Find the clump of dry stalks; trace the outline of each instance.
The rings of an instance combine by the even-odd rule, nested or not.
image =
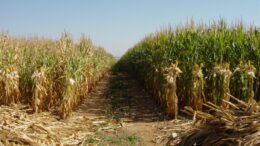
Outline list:
[[[230,97],[233,102],[228,101],[224,99],[221,101],[225,103],[231,108],[224,108],[220,106],[214,104],[210,102],[203,104],[207,109],[208,107],[208,112],[197,111],[192,109],[191,107],[185,107],[184,112],[194,116],[194,120],[198,121],[202,121],[201,125],[189,135],[184,137],[182,141],[179,145],[183,146],[190,145],[204,146],[208,145],[215,146],[223,145],[232,146],[254,146],[260,144],[260,104],[253,100],[253,99],[246,103],[246,102],[242,101],[227,93],[226,94]]]
[[[0,146],[22,146],[26,145],[31,146],[81,146],[86,145],[85,142],[87,137],[95,137],[95,131],[113,131],[121,126],[118,124],[114,124],[110,123],[107,119],[99,118],[90,118],[84,115],[78,116],[74,116],[67,122],[57,120],[55,116],[52,115],[48,112],[44,112],[37,114],[27,114],[27,112],[31,112],[33,110],[26,105],[16,104],[11,104],[10,106],[0,105]],[[102,141],[98,138],[94,140]]]
[[[7,105],[11,104],[12,103],[16,103],[18,102],[20,97],[19,84],[19,77],[18,72],[16,68],[17,67],[12,66],[8,66],[0,70],[0,103]]]
[[[35,71],[32,76],[32,79],[34,83],[33,90],[32,102],[32,106],[35,112],[40,112],[44,110],[44,107],[50,107],[51,101],[47,99],[50,97],[50,94],[48,94],[50,89],[47,88],[52,86],[50,86],[50,81],[46,78],[47,69],[42,67],[41,68]],[[48,102],[45,102],[46,101]]]
[[[198,110],[202,110],[202,105],[204,99],[205,102],[205,97],[203,92],[204,88],[204,80],[202,70],[202,66],[204,65],[200,64],[201,65],[196,64],[193,66],[192,75],[192,86],[191,90],[192,96],[190,102],[191,102],[190,104],[194,109]]]
[[[176,81],[177,77],[183,72],[178,68],[178,61],[175,62],[177,63],[172,63],[168,69],[167,68],[168,73],[166,78],[167,82],[166,91],[165,90],[166,94],[165,93],[166,97],[167,107],[167,112],[171,117],[175,117],[175,119],[177,119],[178,113],[178,100],[177,93],[176,95],[177,89]]]
[[[37,119],[34,115],[28,115],[26,114],[26,110],[30,110],[27,106],[23,105],[16,105],[12,104],[11,106],[3,106],[5,105],[0,106],[0,110],[1,114],[0,119],[0,144],[1,146],[6,145],[28,145],[32,146],[45,145],[50,145],[61,144],[58,137],[47,127],[46,128],[43,124],[48,121],[51,126],[55,123],[49,119],[45,119],[45,117],[40,117],[39,115]]]
[[[60,109],[60,115],[62,119],[63,117],[63,119],[69,116],[71,112],[80,99],[78,98],[74,98],[78,96],[76,90],[76,84],[74,79],[71,78],[67,80],[67,86],[63,95],[63,98]]]

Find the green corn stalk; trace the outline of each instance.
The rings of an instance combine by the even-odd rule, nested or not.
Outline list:
[[[167,82],[162,79],[164,71],[159,71],[159,68],[167,68],[174,60],[178,60],[180,63],[180,68],[184,74],[177,80],[178,89],[176,93],[179,99],[181,106],[189,105],[189,97],[191,97],[194,86],[195,79],[192,75],[192,68],[194,64],[203,64],[203,74],[204,80],[197,80],[204,84],[202,87],[205,88],[205,100],[210,100],[220,104],[226,105],[220,101],[223,99],[228,100],[230,99],[225,95],[228,93],[245,100],[253,97],[252,91],[258,95],[260,90],[260,75],[248,67],[248,71],[236,72],[231,76],[230,74],[231,70],[235,70],[237,66],[239,66],[240,61],[245,62],[251,61],[250,66],[254,65],[257,71],[259,72],[260,53],[260,44],[259,46],[260,34],[258,29],[252,27],[248,29],[243,26],[242,23],[234,25],[228,25],[222,18],[220,21],[209,25],[197,25],[193,22],[185,26],[180,26],[174,29],[170,28],[161,31],[147,36],[133,47],[129,49],[127,53],[121,58],[117,64],[123,70],[125,70],[130,73],[138,79],[156,99],[160,101],[162,105],[167,105],[167,100],[164,98],[166,93],[162,88],[166,88]],[[226,74],[217,73],[215,78],[211,77],[217,63],[222,69],[226,70]],[[250,72],[256,73],[256,79],[249,76]]]

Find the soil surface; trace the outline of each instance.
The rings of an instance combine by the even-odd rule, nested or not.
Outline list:
[[[179,117],[180,120],[173,120],[167,116],[164,109],[160,108],[160,107],[155,101],[144,89],[137,81],[128,75],[123,73],[112,73],[107,75],[104,79],[100,81],[89,96],[89,98],[86,98],[81,105],[75,112],[73,116],[84,116],[95,119],[101,119],[101,117],[109,118],[105,120],[108,121],[114,125],[118,125],[119,128],[112,130],[112,132],[107,131],[95,134],[97,135],[97,139],[102,139],[95,144],[106,145],[140,145],[144,146],[163,145],[168,145],[167,143],[173,133],[179,136],[179,134],[185,133],[184,129],[181,129],[181,126],[175,130],[170,128],[176,127],[176,125],[185,123],[190,125],[191,121],[183,117]],[[178,141],[177,137],[173,137],[177,140]]]
[[[4,145],[13,145],[13,143],[28,143],[28,145],[68,145],[72,146],[77,145],[95,145],[104,146],[108,145],[135,146],[150,146],[171,145],[175,145],[180,141],[180,137],[188,133],[192,126],[192,121],[179,115],[178,120],[173,120],[166,115],[165,110],[161,108],[149,94],[142,87],[138,82],[126,74],[116,72],[118,73],[108,73],[104,78],[100,80],[86,98],[84,98],[80,106],[65,120],[61,120],[56,116],[48,112],[45,112],[37,114],[28,114],[28,108],[16,105],[12,107],[1,106],[0,109],[1,113],[0,118],[5,123],[0,124],[0,131],[12,134],[11,140],[5,140],[8,135],[0,135],[0,146],[2,138]],[[14,131],[11,129],[17,129]]]
[[[111,110],[111,116],[116,120],[121,123],[124,127],[119,130],[129,133],[133,134],[137,137],[139,145],[159,145],[155,143],[155,138],[161,134],[159,130],[158,131],[159,126],[165,125],[169,124],[170,120],[166,115],[163,109],[160,108],[155,102],[140,85],[137,81],[125,74],[118,73],[111,76],[110,81],[109,87],[106,94],[110,100]]]

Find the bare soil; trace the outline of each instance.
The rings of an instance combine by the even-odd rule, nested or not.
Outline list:
[[[186,118],[180,116],[179,119],[183,120],[173,120],[167,116],[164,109],[162,109],[148,93],[144,89],[137,81],[128,75],[123,73],[115,73],[110,75],[105,79],[97,86],[93,92],[94,94],[97,92],[101,94],[96,95],[90,94],[90,98],[83,102],[83,105],[87,105],[90,107],[97,107],[91,111],[98,111],[106,107],[106,111],[103,111],[105,116],[106,116],[121,127],[116,130],[117,135],[114,135],[113,139],[116,139],[122,135],[126,134],[133,138],[121,143],[111,143],[117,145],[144,145],[146,146],[171,145],[166,142],[173,137],[171,137],[172,133],[177,134],[178,138],[188,131],[185,130],[186,127],[182,129],[182,124],[186,124],[186,126],[191,126],[192,122]],[[85,113],[91,110],[91,109],[86,108]],[[174,137],[177,140],[174,142],[178,142],[181,139]],[[172,129],[177,126],[179,128]],[[98,113],[94,115],[99,116]],[[93,100],[96,102],[91,102]],[[102,107],[102,103],[104,104]],[[107,100],[104,102],[102,101]]]

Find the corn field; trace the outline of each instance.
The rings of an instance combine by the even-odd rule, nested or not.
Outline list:
[[[54,109],[58,110],[61,118],[66,118],[71,112],[80,102],[83,97],[85,97],[98,80],[106,73],[114,62],[114,58],[109,53],[105,52],[103,48],[97,47],[92,44],[91,40],[83,35],[78,43],[74,43],[70,34],[64,31],[59,40],[54,40],[43,38],[19,38],[11,37],[7,34],[3,33],[0,36],[0,104],[9,105],[15,103],[29,103],[35,112],[39,112]]]
[[[192,22],[184,26],[180,26],[175,29],[169,28],[160,31],[147,36],[132,48],[119,60],[118,67],[122,69],[126,70],[140,80],[150,94],[163,106],[167,108],[169,115],[176,116],[177,105],[182,106],[190,106],[194,109],[201,110],[203,102],[210,101],[228,109],[228,105],[222,100],[229,101],[231,95],[245,101],[259,100],[260,94],[260,31],[254,27],[246,27],[241,23],[229,25],[222,19],[209,25],[201,24],[197,25]]]

